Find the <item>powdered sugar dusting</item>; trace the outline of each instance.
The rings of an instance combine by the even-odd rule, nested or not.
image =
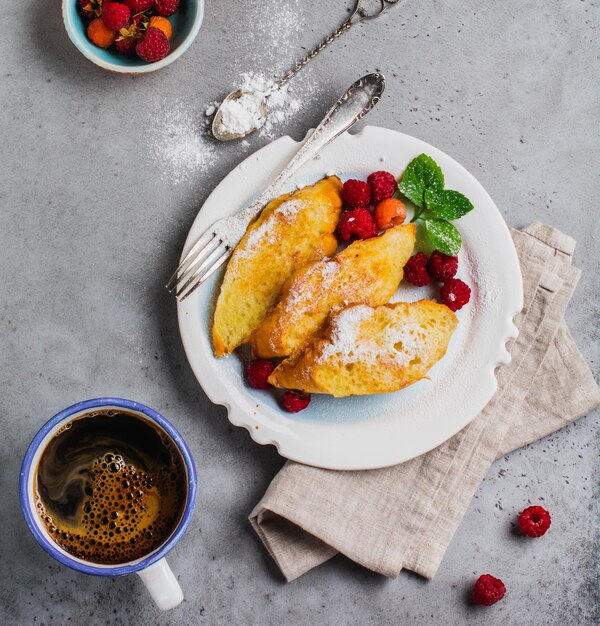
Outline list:
[[[208,133],[204,116],[197,111],[193,112],[188,103],[177,100],[169,102],[164,101],[151,108],[152,115],[149,119],[150,131],[143,136],[150,142],[150,149],[146,151],[155,164],[161,168],[160,177],[166,181],[178,184],[191,178],[198,172],[205,170],[214,162],[215,150],[215,141]]]
[[[300,89],[298,84],[293,88],[290,84],[277,89],[274,80],[252,71],[241,73],[239,84],[235,87],[246,93],[240,99],[225,101],[221,106],[223,132],[240,134],[248,132],[253,128],[258,128],[258,135],[269,138],[273,137],[278,126],[298,113],[303,107],[311,102],[312,98],[308,92],[314,93],[314,86],[310,87],[304,82],[304,89]],[[266,107],[267,117],[263,125],[263,118],[260,112],[260,106],[264,100]],[[206,110],[210,110],[211,104]]]
[[[306,272],[303,276],[302,283],[310,282],[314,275],[319,275],[319,289],[321,293],[327,293],[335,283],[336,278],[341,267],[337,261],[326,258],[318,262],[315,262]],[[308,308],[313,306],[315,294],[308,290],[302,288],[296,289],[293,283],[285,299],[281,301],[285,304],[285,313],[299,319],[305,313]]]
[[[263,100],[262,93],[243,93],[239,98],[225,100],[220,107],[221,117],[221,122],[220,126],[223,132],[227,134],[235,134],[242,135],[248,133],[253,129],[258,128],[263,125],[263,117],[261,107]]]
[[[331,357],[339,358],[342,364],[362,362],[373,364],[385,361],[400,366],[406,366],[414,358],[424,359],[431,351],[427,338],[427,333],[418,321],[408,314],[397,321],[394,317],[382,331],[373,336],[367,336],[361,332],[363,323],[373,317],[375,309],[365,305],[356,305],[343,310],[332,319],[331,336],[330,342],[325,345],[315,362],[322,363]]]
[[[160,170],[161,179],[171,184],[177,184],[196,179],[199,174],[208,170],[214,162],[219,145],[211,134],[211,123],[222,98],[230,91],[240,89],[260,94],[271,93],[267,101],[268,118],[263,126],[246,140],[235,143],[244,155],[253,148],[252,140],[258,137],[272,139],[286,133],[284,123],[315,103],[319,87],[309,71],[304,71],[283,88],[273,92],[274,80],[297,61],[303,52],[302,46],[307,44],[306,7],[300,0],[290,0],[278,6],[276,11],[271,10],[263,3],[253,0],[245,4],[247,21],[252,27],[244,30],[244,38],[255,44],[247,47],[257,53],[243,56],[239,59],[240,75],[232,84],[224,84],[217,88],[204,103],[193,98],[174,101],[168,98],[154,102],[149,107],[144,138],[149,144],[145,153]],[[260,74],[255,68],[261,68]]]
[[[145,153],[160,170],[161,179],[172,184],[178,184],[191,180],[213,165],[220,143],[212,137],[211,122],[220,102],[212,100],[203,107],[194,101],[165,99],[156,101],[148,109],[149,113],[146,125],[148,131],[143,137],[149,144]],[[256,136],[271,139],[284,133],[283,124],[314,103],[317,92],[317,84],[305,79],[296,79],[293,83],[275,91],[267,100],[268,119],[256,133],[237,143],[241,152],[246,153],[252,149],[252,141]],[[238,89],[258,92],[260,99],[274,87],[274,81],[254,72],[241,73]],[[236,117],[233,113],[230,122],[236,132],[242,132],[249,120],[241,113]]]
[[[238,262],[256,253],[258,248],[271,245],[275,243],[278,231],[277,227],[277,223],[282,221],[288,224],[293,223],[299,212],[307,207],[306,201],[295,199],[291,199],[284,202],[263,222],[256,228],[250,232],[243,246],[237,248],[230,262],[230,271],[235,271]]]

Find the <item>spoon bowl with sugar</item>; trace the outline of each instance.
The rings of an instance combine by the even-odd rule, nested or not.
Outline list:
[[[378,0],[379,7],[372,11],[366,7],[366,0],[357,0],[353,13],[342,25],[308,53],[273,84],[272,88],[265,93],[256,91],[236,90],[227,95],[215,113],[212,124],[212,133],[217,140],[224,142],[242,138],[261,128],[267,120],[268,115],[267,100],[276,91],[280,89],[307,64],[331,43],[354,25],[366,20],[375,19],[402,0]]]

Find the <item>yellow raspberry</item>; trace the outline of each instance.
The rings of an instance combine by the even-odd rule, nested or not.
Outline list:
[[[149,27],[154,27],[159,29],[163,31],[166,36],[169,41],[172,36],[172,27],[170,22],[167,18],[159,16],[151,16],[149,23]]]
[[[92,43],[102,48],[107,48],[111,46],[115,39],[115,31],[108,29],[101,18],[97,18],[91,21],[87,29],[87,34]]]

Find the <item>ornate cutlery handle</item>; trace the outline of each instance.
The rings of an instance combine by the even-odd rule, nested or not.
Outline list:
[[[330,109],[321,122],[283,170],[277,176],[273,181],[249,207],[240,213],[240,220],[245,224],[259,212],[268,201],[279,194],[279,188],[303,165],[315,157],[325,147],[341,134],[349,129],[372,109],[380,99],[385,87],[385,77],[377,72],[365,76],[356,81],[339,99],[334,106]]]

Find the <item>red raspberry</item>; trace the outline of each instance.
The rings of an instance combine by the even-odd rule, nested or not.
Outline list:
[[[125,37],[116,39],[115,43],[115,47],[117,51],[123,54],[128,55],[132,55],[135,51],[139,38],[131,36],[133,37]]]
[[[443,282],[455,276],[458,268],[458,257],[445,255],[437,250],[434,250],[430,257],[429,261],[427,265],[427,269],[431,277],[438,281]]]
[[[454,312],[460,309],[470,301],[471,290],[469,286],[461,280],[456,278],[452,278],[443,283],[440,294],[443,305],[444,304]]]
[[[140,14],[133,15],[131,21],[132,27],[134,27],[137,32],[146,28],[149,22],[148,16],[144,13],[138,13]]]
[[[377,171],[368,176],[367,182],[371,186],[373,202],[376,204],[385,199],[390,198],[394,195],[397,190],[397,182],[394,176],[388,172],[384,171]]]
[[[180,0],[156,0],[155,8],[158,15],[165,17],[169,16],[176,12],[180,4]]]
[[[126,26],[129,22],[131,13],[129,8],[124,4],[116,2],[108,2],[104,1],[102,8],[102,19],[107,28],[114,30],[118,30]]]
[[[519,528],[526,536],[534,538],[539,537],[545,534],[551,525],[551,516],[547,510],[540,506],[530,506],[521,512],[518,519]]]
[[[407,281],[416,286],[425,286],[430,284],[430,278],[426,267],[427,265],[428,258],[422,251],[411,257],[406,264],[404,268],[404,277]]]
[[[250,386],[256,389],[268,389],[272,386],[267,380],[275,368],[275,364],[268,360],[257,359],[248,363],[246,367],[246,376]]]
[[[283,396],[283,405],[286,411],[293,413],[296,413],[303,410],[307,408],[311,400],[311,396],[309,395],[300,394],[290,391],[286,391]]]
[[[338,225],[338,231],[342,241],[349,241],[354,234],[359,239],[368,239],[376,236],[379,231],[377,225],[373,216],[369,210],[365,208],[355,208],[343,214]]]
[[[123,0],[125,4],[130,8],[131,14],[136,14],[148,10],[154,6],[155,0]]]
[[[504,596],[506,592],[506,588],[503,582],[499,579],[488,574],[484,574],[479,577],[474,586],[472,592],[472,598],[475,603],[479,605],[490,606],[501,600]]]
[[[78,0],[77,4],[80,10],[87,18],[92,19],[95,17],[94,5],[92,4],[91,0]]]
[[[136,51],[139,57],[145,61],[150,62],[155,62],[165,57],[169,51],[169,43],[167,38],[163,31],[154,27],[150,27],[136,45]]]
[[[350,179],[345,182],[343,186],[342,195],[344,202],[351,207],[365,207],[371,203],[371,189],[368,183],[354,179]]]

